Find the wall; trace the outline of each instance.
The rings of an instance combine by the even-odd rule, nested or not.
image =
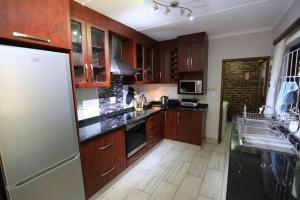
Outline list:
[[[274,27],[273,32],[273,39],[275,39],[287,29],[296,19],[300,17],[300,2],[299,0],[295,0],[294,2],[289,8],[284,16],[279,20],[278,24]]]

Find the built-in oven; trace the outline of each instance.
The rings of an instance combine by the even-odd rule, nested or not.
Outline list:
[[[144,147],[147,144],[146,139],[146,121],[143,119],[139,119],[141,120],[136,120],[127,124],[126,127],[126,148],[127,158],[128,158]]]
[[[202,80],[180,80],[178,84],[179,84],[178,89],[178,93],[181,94],[201,94],[203,93],[202,88]]]

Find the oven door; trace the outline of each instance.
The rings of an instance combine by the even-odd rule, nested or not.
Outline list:
[[[127,158],[128,158],[148,144],[146,142],[146,123],[144,122],[134,127],[129,130],[126,130],[126,148]]]

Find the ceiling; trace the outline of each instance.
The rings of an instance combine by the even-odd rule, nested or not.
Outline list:
[[[165,9],[161,8],[156,11],[152,11],[152,0],[111,0],[107,1],[101,0],[74,0],[80,3],[107,16],[120,22],[155,39],[159,41],[175,38],[180,35],[206,31],[210,38],[215,38],[244,33],[260,31],[273,29],[280,19],[295,0],[179,0],[180,5],[190,8],[193,12],[194,20],[190,21],[187,17],[179,17],[179,10],[173,10],[167,15],[164,14]],[[170,2],[170,0],[160,0],[160,2]]]

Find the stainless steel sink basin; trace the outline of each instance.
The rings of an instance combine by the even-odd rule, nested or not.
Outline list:
[[[240,140],[240,144],[244,146],[249,147],[264,149],[277,151],[287,153],[293,153],[291,144],[281,132],[277,130],[273,130],[270,128],[272,124],[272,121],[266,120],[244,119],[237,120],[242,124],[240,124],[239,134]]]

